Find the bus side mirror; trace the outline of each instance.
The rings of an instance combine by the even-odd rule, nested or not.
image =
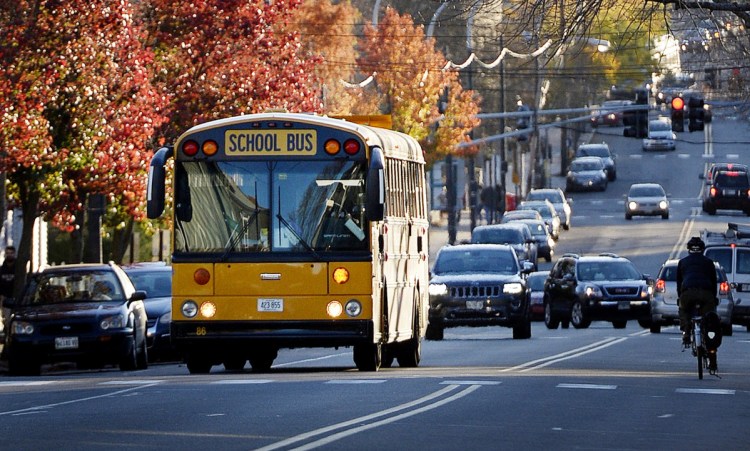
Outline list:
[[[366,181],[366,212],[368,220],[373,221],[381,221],[384,217],[385,193],[384,164],[382,152],[380,148],[374,147],[371,152],[371,158]]]
[[[154,155],[150,163],[148,175],[147,196],[147,217],[151,219],[159,218],[163,214],[165,203],[165,181],[166,179],[165,166],[167,159],[171,158],[174,150],[170,147],[162,147]]]

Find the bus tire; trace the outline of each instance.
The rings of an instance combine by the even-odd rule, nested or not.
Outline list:
[[[211,367],[213,366],[211,362],[207,357],[200,355],[189,355],[186,359],[186,363],[188,370],[191,374],[206,374],[210,373]]]
[[[382,346],[380,343],[368,344],[354,345],[353,356],[354,362],[359,371],[378,371],[382,362]]]
[[[277,357],[278,353],[277,349],[271,349],[269,350],[264,350],[257,352],[250,356],[250,363],[252,367],[253,372],[266,372],[270,370],[276,357]]]
[[[412,337],[401,345],[399,351],[397,358],[400,367],[418,367],[421,359],[421,343],[419,313],[418,307],[415,310],[415,319],[412,332]],[[419,299],[418,294],[417,295],[417,299]]]

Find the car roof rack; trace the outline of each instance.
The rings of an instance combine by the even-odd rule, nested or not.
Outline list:
[[[706,230],[701,231],[701,238],[707,246],[714,245],[728,244],[745,245],[750,246],[750,224],[729,223],[726,232],[718,232]]]
[[[602,257],[608,257],[615,258],[619,258],[619,255],[609,252],[605,252],[603,253],[599,253],[598,255]]]
[[[575,253],[565,253],[561,256],[564,257],[575,258],[579,258],[579,255]]]

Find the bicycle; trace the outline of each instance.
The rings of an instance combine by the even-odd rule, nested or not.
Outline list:
[[[706,346],[707,338],[706,331],[704,327],[704,316],[700,314],[700,306],[696,306],[692,316],[688,331],[687,331],[690,342],[684,348],[690,347],[693,355],[697,358],[698,366],[698,378],[703,380],[704,369],[709,369],[709,374],[718,377],[717,373],[717,369],[710,368],[709,351]]]

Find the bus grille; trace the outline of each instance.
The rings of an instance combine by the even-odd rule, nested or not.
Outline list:
[[[502,286],[465,286],[463,287],[451,287],[450,290],[451,297],[458,298],[475,298],[498,297],[502,292]]]

